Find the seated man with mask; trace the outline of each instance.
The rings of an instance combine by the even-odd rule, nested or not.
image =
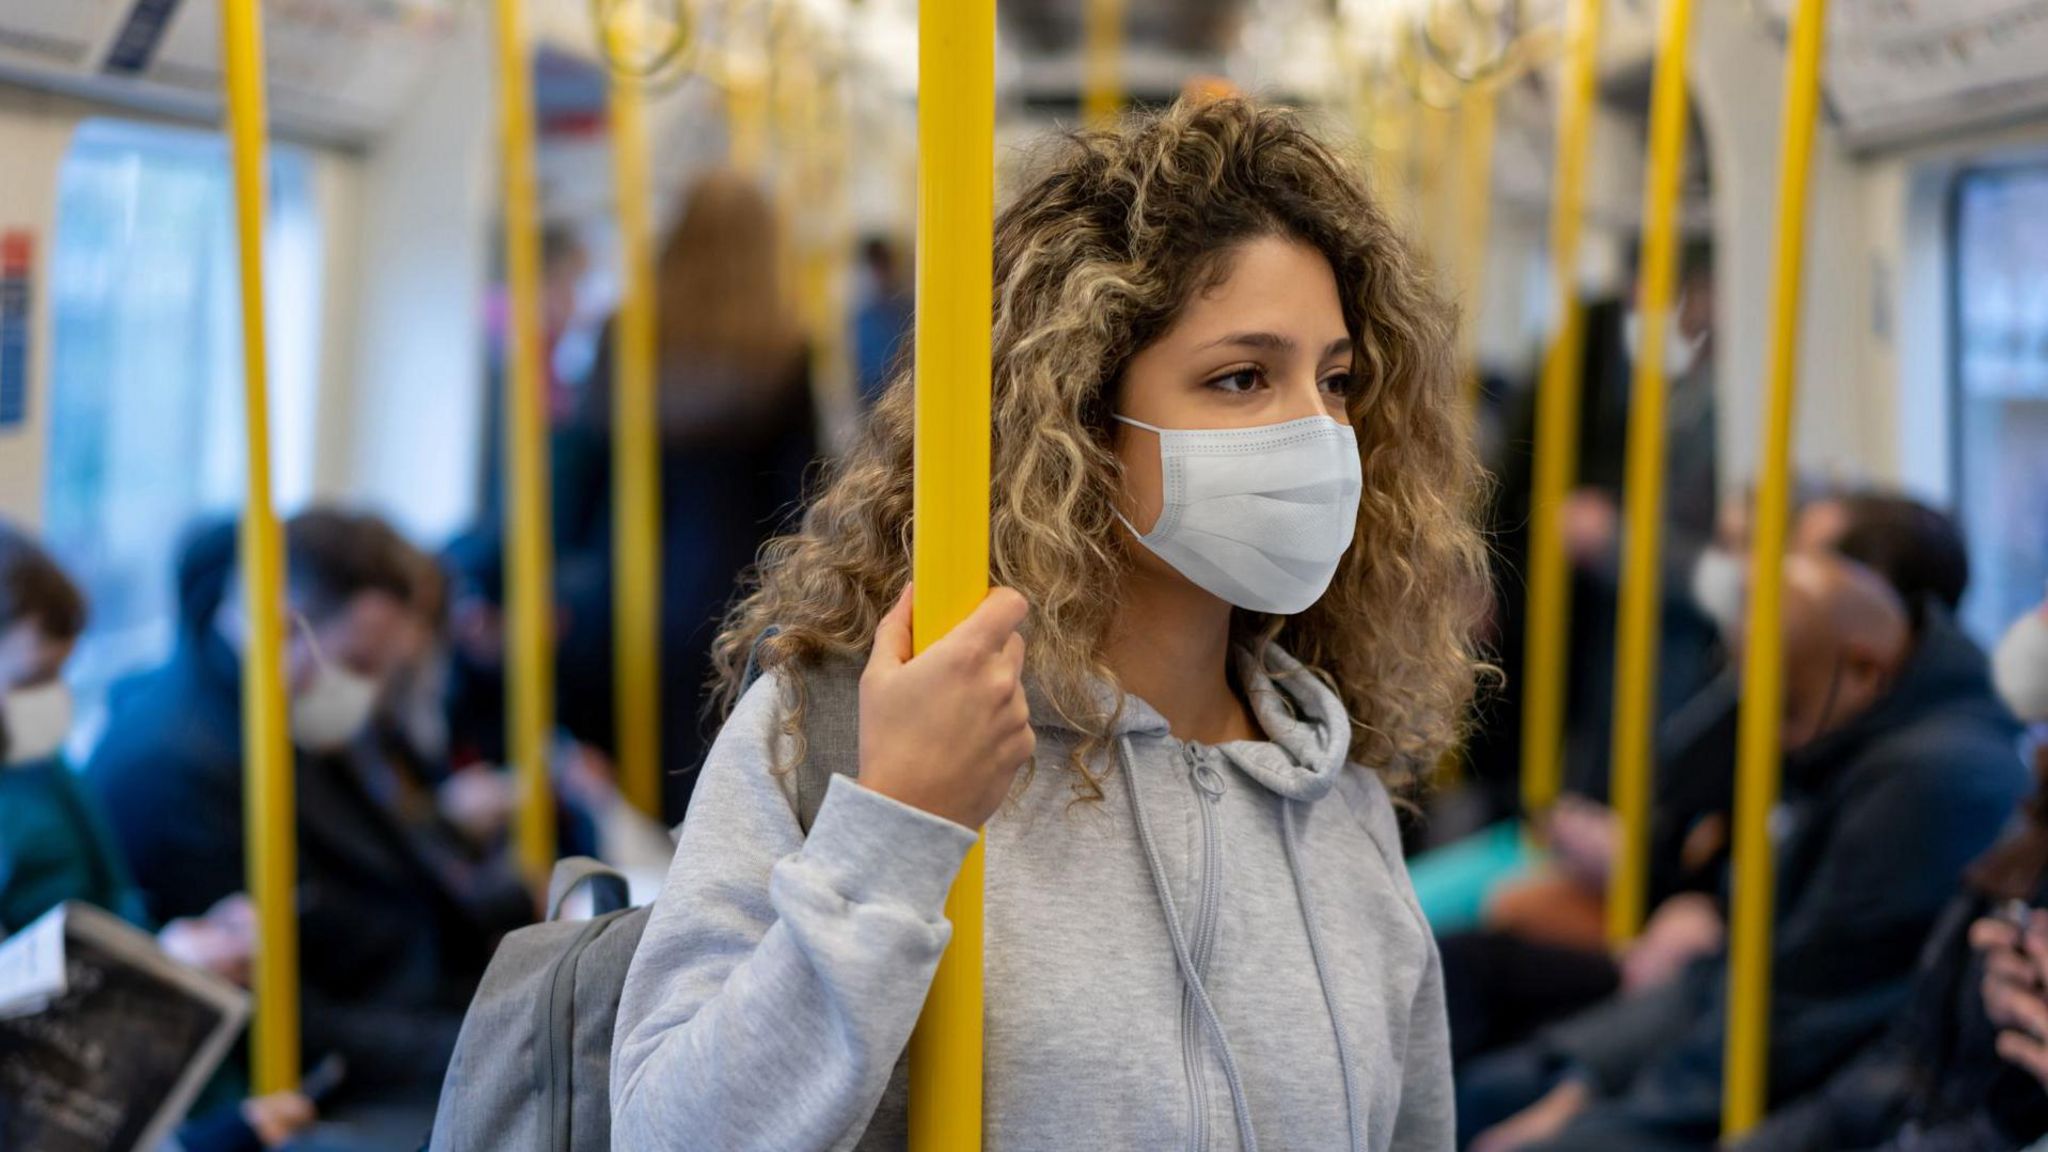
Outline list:
[[[460,905],[392,816],[368,790],[350,757],[389,678],[405,655],[412,573],[389,531],[372,518],[318,509],[292,518],[285,530],[288,572],[285,668],[298,793],[299,900],[305,1048],[309,1061],[337,1052],[348,1062],[343,1098],[399,1105],[433,1098],[478,974],[453,959],[465,922]],[[211,616],[188,615],[168,664],[129,683],[112,704],[105,736],[87,770],[155,917],[191,916],[245,884],[242,668],[248,630],[242,594],[232,577]]]
[[[1906,999],[1918,951],[1967,863],[1989,844],[2027,785],[2014,745],[2015,726],[1993,693],[1985,655],[1938,613],[1916,635],[1907,607],[1893,588],[1865,567],[1836,556],[1803,554],[1786,561],[1784,799],[1778,822],[1770,1068],[1773,1100],[1811,1089],[1877,1034]],[[1610,1002],[1472,1066],[1460,1085],[1460,1121],[1483,1152],[1519,1149],[1709,1149],[1718,1140],[1727,966],[1717,952],[1660,989]]]

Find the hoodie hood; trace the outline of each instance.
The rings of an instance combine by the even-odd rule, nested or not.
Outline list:
[[[1331,791],[1347,765],[1352,728],[1340,697],[1319,676],[1276,645],[1267,644],[1262,655],[1242,646],[1233,651],[1234,667],[1265,740],[1228,742],[1215,749],[1253,781],[1284,799],[1312,801]],[[1116,717],[1112,737],[1173,739],[1168,721],[1155,707],[1134,694],[1123,693],[1119,712],[1116,688],[1099,682],[1095,688],[1097,707]],[[1063,718],[1035,689],[1030,692],[1035,720],[1041,727],[1064,733],[1076,733],[1075,725]]]

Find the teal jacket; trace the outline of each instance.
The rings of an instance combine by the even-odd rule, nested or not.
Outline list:
[[[65,900],[80,900],[110,911],[139,926],[151,930],[138,892],[95,801],[61,756],[0,769],[0,938],[16,932]]]

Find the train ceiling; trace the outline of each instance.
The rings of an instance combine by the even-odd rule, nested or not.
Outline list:
[[[1833,0],[1827,87],[1829,110],[1851,147],[1866,152],[2048,111],[2048,0]],[[483,0],[265,0],[273,115],[286,132],[354,144],[373,138],[399,116],[456,23],[484,10]],[[216,105],[218,0],[7,0],[0,4],[0,78],[181,115],[210,118]],[[1377,14],[1416,6],[1428,0],[1125,0],[1130,86],[1142,98],[1170,95],[1181,76],[1224,68],[1253,40],[1273,40],[1280,25],[1329,28],[1335,12]],[[1056,105],[1078,89],[1083,0],[999,0],[1010,79],[1027,103]],[[889,58],[902,56],[916,0],[799,0],[807,7],[840,15],[861,10],[864,28],[905,24],[880,42]],[[541,31],[587,20],[587,0],[526,0]],[[1794,0],[1715,0],[1747,5],[1781,28]],[[1289,46],[1272,55],[1308,67],[1307,54]],[[1653,0],[1611,0],[1631,12],[1653,10]],[[1556,8],[1556,0],[1527,0],[1536,11]],[[1253,78],[1269,85],[1286,75]]]

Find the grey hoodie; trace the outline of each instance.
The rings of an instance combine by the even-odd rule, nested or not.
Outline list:
[[[1063,761],[1077,734],[1041,724],[1037,770],[987,827],[985,1137],[988,1152],[1118,1149],[1433,1152],[1453,1147],[1451,1069],[1438,955],[1402,864],[1393,808],[1374,774],[1347,762],[1349,727],[1337,695],[1290,658],[1270,649],[1265,661],[1237,658],[1257,719],[1272,741],[1203,746],[1175,741],[1159,713],[1135,698],[1125,704],[1102,802],[1075,803]],[[969,830],[834,777],[806,841],[792,805],[777,685],[757,684],[733,713],[703,769],[674,862],[623,991],[612,1075],[616,1147],[631,1152],[677,1149],[801,1152],[892,1144],[903,1123],[891,1078],[950,932],[943,899],[973,836]]]

